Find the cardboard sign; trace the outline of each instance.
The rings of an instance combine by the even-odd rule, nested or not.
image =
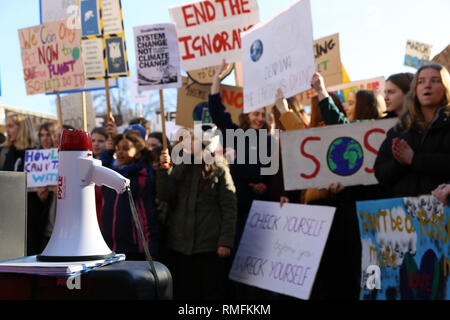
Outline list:
[[[54,148],[52,149],[44,149],[26,150],[25,155],[25,159],[24,170],[27,174],[27,187],[29,188],[47,186],[56,186],[58,179],[58,149]]]
[[[169,7],[169,12],[172,20],[176,25],[176,29],[178,37],[178,44],[182,67],[184,71],[189,71],[219,65],[224,58],[228,62],[233,62],[241,60],[241,32],[247,30],[259,22],[259,10],[256,0],[234,1],[213,1],[206,0],[191,2],[186,4]]]
[[[183,84],[182,88],[178,89],[177,102],[177,109],[176,124],[188,128],[193,127],[195,121],[201,121],[205,123],[211,123],[212,120],[209,114],[208,105],[208,98],[211,90],[209,86],[205,86],[195,83],[187,77],[183,77]],[[220,85],[220,91],[223,105],[226,107],[226,112],[230,113],[233,122],[237,124],[239,123],[239,116],[242,112],[243,102],[244,104],[242,87],[237,87],[225,85]]]
[[[406,66],[410,66],[417,69],[427,64],[430,58],[432,45],[430,45],[411,40],[408,40],[407,42],[405,58],[404,65]]]
[[[287,203],[281,209],[279,203],[260,201],[254,201],[252,205],[240,243],[229,274],[229,278],[235,281],[302,299],[309,299],[312,288],[335,212],[335,208],[322,206],[310,206]]]
[[[181,74],[176,31],[174,23],[167,23],[165,24],[159,24],[134,27],[135,44],[136,54],[136,61],[138,80],[138,88],[143,91],[164,89],[169,88],[180,88],[182,84],[181,78]]]
[[[327,87],[341,84],[350,81],[345,81],[344,72],[345,71],[342,65],[340,55],[340,50],[339,35],[337,32],[336,34],[315,40],[314,41],[314,54],[316,66],[316,71],[320,73],[324,78],[325,84]],[[316,94],[313,88],[301,93],[298,95],[300,102],[303,106],[311,105],[311,98]]]
[[[69,29],[66,24],[66,20],[45,23],[34,27],[19,30],[19,36],[24,76],[27,94],[29,95],[84,88],[85,84],[84,77],[84,68],[83,61],[80,49],[81,45],[80,41],[81,37],[80,29]]]
[[[311,188],[326,188],[330,183],[339,182],[344,186],[377,184],[373,168],[376,156],[388,130],[394,126],[398,120],[394,119],[369,120],[351,124],[329,126],[302,130],[281,132],[281,144],[283,167],[285,190],[301,190]]]
[[[213,81],[216,70],[219,66],[215,66],[213,67],[209,67],[196,70],[192,70],[189,72],[187,72],[188,76],[195,82],[202,85],[211,85]],[[220,82],[221,81],[231,74],[235,66],[234,62],[227,65],[229,66],[219,75]]]
[[[79,4],[81,19],[82,38],[83,56],[85,61],[86,75],[86,79],[91,80],[129,76],[129,72],[124,30],[123,25],[121,0],[81,0]]]
[[[82,93],[73,93],[67,95],[61,96],[61,104],[62,120],[63,124],[69,125],[77,129],[83,129],[82,101]],[[86,111],[87,131],[90,132],[96,127],[95,117],[96,117],[93,105],[93,101],[92,94],[89,92],[85,93],[86,97]]]
[[[327,90],[336,94],[345,105],[348,101],[350,91],[351,92],[355,92],[362,89],[367,90],[373,90],[378,92],[384,96],[385,80],[383,76],[375,78],[364,80],[345,83],[339,85],[333,86],[328,87]]]
[[[300,0],[270,19],[255,26],[250,30],[242,34],[242,46],[243,50],[242,61],[244,73],[244,112],[247,113],[266,106],[274,104],[277,89],[281,88],[286,97],[291,97],[310,88],[310,82],[316,68],[314,59],[312,29],[312,22],[310,0]]]
[[[450,243],[449,239],[450,213],[450,207],[443,207],[442,203],[432,196],[425,195],[418,197],[410,197],[373,201],[357,202],[356,205],[362,245],[362,259],[361,300],[450,300]],[[375,273],[370,270],[379,268]]]
[[[444,50],[433,58],[432,61],[440,64],[447,68],[447,70],[450,70],[450,45],[448,45]]]

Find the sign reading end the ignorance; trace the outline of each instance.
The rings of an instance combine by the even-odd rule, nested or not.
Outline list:
[[[235,62],[241,60],[241,32],[249,29],[259,22],[259,10],[256,0],[203,0],[177,6],[170,7],[169,12],[172,20],[176,25],[178,40],[178,44],[182,67],[184,71],[189,71],[219,65],[222,59],[226,59],[227,62]]]
[[[322,206],[309,206],[294,204],[285,204],[281,209],[279,203],[260,201],[254,201],[231,269],[228,277],[235,281],[302,299],[309,299],[311,291],[334,216],[335,208]]]

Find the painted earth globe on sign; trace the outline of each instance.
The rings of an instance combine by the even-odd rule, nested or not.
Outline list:
[[[250,50],[251,59],[255,62],[259,60],[261,58],[263,51],[263,45],[261,41],[262,40],[255,40],[252,44]]]
[[[336,174],[342,176],[348,176],[353,174],[357,172],[361,167],[363,163],[363,151],[361,145],[355,140],[351,138],[347,137],[342,137],[333,141],[330,146],[328,151],[327,158],[328,165],[331,171]]]
[[[200,103],[194,108],[193,113],[193,118],[194,122],[210,123],[212,122],[209,112],[208,103],[204,102],[203,102],[201,103]]]

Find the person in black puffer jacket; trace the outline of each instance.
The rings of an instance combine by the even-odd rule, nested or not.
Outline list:
[[[398,124],[388,132],[386,138],[379,151],[375,164],[375,176],[388,192],[390,197],[397,197],[416,196],[430,193],[441,184],[450,180],[450,79],[448,71],[442,66],[438,64],[430,64],[422,67],[417,72],[411,86],[411,90],[405,101],[405,113],[400,116]]]

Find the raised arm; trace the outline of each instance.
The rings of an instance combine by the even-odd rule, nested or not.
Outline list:
[[[322,117],[322,118],[327,125],[340,124],[350,123],[349,122],[344,113],[343,113],[338,109],[333,100],[329,95],[325,86],[324,80],[321,74],[316,72],[313,76],[311,81],[311,85],[317,93],[319,102],[319,107]]]
[[[225,112],[225,107],[222,103],[220,92],[220,74],[226,69],[227,65],[226,61],[223,59],[222,63],[216,70],[211,87],[211,93],[209,96],[208,106],[210,115],[214,124],[222,130],[231,129],[235,130],[239,128],[232,120],[231,115],[227,112]]]

